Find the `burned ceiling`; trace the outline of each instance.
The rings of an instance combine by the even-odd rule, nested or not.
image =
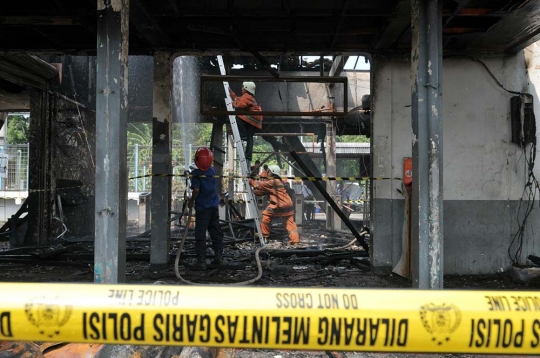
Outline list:
[[[314,54],[319,55],[409,52],[411,39],[410,26],[411,0],[374,0],[370,1],[348,0],[325,1],[321,0],[227,0],[206,0],[196,1],[174,0],[130,0],[130,54],[151,54],[157,50],[166,49],[186,54],[233,54],[255,52],[266,54]],[[44,52],[68,54],[94,54],[96,41],[96,14],[97,0],[19,0],[3,4],[0,19],[0,51],[5,53],[20,52]],[[443,6],[443,37],[445,52],[473,52],[514,53],[540,38],[540,0],[445,0]]]

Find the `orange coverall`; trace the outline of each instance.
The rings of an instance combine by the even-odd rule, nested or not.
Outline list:
[[[239,109],[243,109],[247,111],[261,111],[261,107],[257,103],[255,97],[248,92],[244,91],[241,96],[237,96],[231,89],[230,92],[233,107]],[[236,114],[239,118],[253,126],[259,129],[262,129],[262,125],[263,117],[260,115],[250,115]]]
[[[268,236],[270,233],[270,225],[274,217],[281,217],[285,221],[285,225],[289,235],[289,244],[294,244],[299,243],[299,235],[297,230],[297,226],[294,220],[294,209],[292,200],[287,192],[283,183],[280,179],[274,178],[270,178],[267,180],[263,179],[260,181],[249,180],[250,185],[252,186],[255,194],[259,196],[269,195],[269,201],[270,203],[267,208],[263,211],[261,223],[261,228],[263,236]]]

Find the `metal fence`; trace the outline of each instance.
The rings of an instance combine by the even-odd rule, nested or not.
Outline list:
[[[7,161],[0,156],[0,169],[5,167],[7,174],[5,177],[0,177],[0,191],[28,191],[29,144],[21,144],[19,145],[0,145],[0,154],[7,154]],[[146,146],[134,145],[128,147],[128,175],[130,178],[147,175],[151,174],[152,150],[152,146]],[[131,179],[128,183],[128,190],[131,192],[143,192],[151,190],[151,176],[145,178]],[[183,191],[185,187],[185,179],[181,177],[173,177],[173,191]],[[173,165],[173,174],[181,174],[183,171],[183,165]],[[178,150],[173,150],[173,154],[176,152],[178,159],[173,155],[173,163],[183,163],[183,159],[179,157]]]
[[[0,154],[7,154],[7,163],[2,163],[2,159],[0,156],[0,167],[5,167],[7,171],[7,177],[0,177],[0,191],[28,191],[29,144],[21,144],[19,145],[6,145],[0,146]],[[127,155],[128,177],[133,178],[151,174],[152,150],[152,146],[131,145],[127,149]],[[142,177],[144,178],[128,179],[128,192],[151,192],[152,177]],[[181,147],[174,146],[172,151],[173,169],[173,174],[182,174],[184,170],[184,164],[183,151]],[[369,216],[369,186],[367,182],[362,183],[364,197],[354,197],[353,200],[368,198],[358,209],[363,213],[365,218]],[[174,196],[182,196],[185,189],[185,178],[172,176],[172,191]]]
[[[151,174],[152,150],[152,146],[132,145],[134,146],[128,146],[127,155],[128,177],[132,178]],[[128,192],[143,192],[151,190],[151,176],[146,178],[132,179],[128,181]]]
[[[152,177],[136,178],[142,176],[150,175],[152,171],[152,146],[133,145],[128,147],[127,152],[128,178],[135,178],[128,181],[128,192],[144,192],[151,191]],[[173,146],[172,151],[172,163],[173,167],[172,174],[182,174],[184,169],[184,163],[182,147]],[[185,186],[185,178],[172,176],[172,189],[173,193],[183,193]]]
[[[6,145],[0,146],[0,154],[7,154],[7,163],[4,159],[0,158],[0,166],[6,170],[7,174],[0,178],[0,190],[5,191],[24,191],[28,190],[28,177],[29,155],[29,144],[21,144],[17,145]]]

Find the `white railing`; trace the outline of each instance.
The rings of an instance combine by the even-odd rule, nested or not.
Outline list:
[[[128,146],[127,153],[128,178],[135,178],[128,181],[128,192],[146,192],[151,191],[152,177],[137,178],[135,177],[140,177],[151,174],[152,152],[152,146],[132,145]],[[183,174],[185,165],[181,147],[173,146],[172,151],[172,163],[173,167],[172,174]],[[185,177],[176,177],[172,176],[172,189],[173,193],[183,192],[185,188]]]
[[[7,177],[0,177],[0,191],[28,191],[29,144],[20,144],[16,145],[0,145],[0,154],[8,154],[7,164],[2,162],[2,165],[6,165],[7,173]],[[128,156],[127,160],[128,166],[128,178],[147,175],[151,175],[152,150],[152,146],[133,145],[128,147]],[[133,192],[143,192],[151,190],[151,176],[145,178],[131,179],[128,183],[128,191]],[[173,174],[183,174],[183,158],[175,158],[173,154]],[[173,177],[173,189],[179,190],[183,190],[185,179],[181,177]]]
[[[7,163],[2,163],[2,165],[7,165],[7,177],[0,178],[0,191],[27,191],[28,187],[28,180],[29,148],[29,144],[19,144],[17,145],[0,145],[0,153],[7,154],[8,156]]]

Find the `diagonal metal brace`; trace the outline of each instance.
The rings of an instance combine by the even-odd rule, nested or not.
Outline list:
[[[369,255],[369,247],[360,234],[351,222],[345,215],[318,180],[312,182],[319,191],[328,202],[334,210],[335,212],[342,220],[351,231],[354,236],[360,244]],[[289,153],[305,173],[309,177],[313,177],[314,175],[300,158],[296,152],[292,151]]]

